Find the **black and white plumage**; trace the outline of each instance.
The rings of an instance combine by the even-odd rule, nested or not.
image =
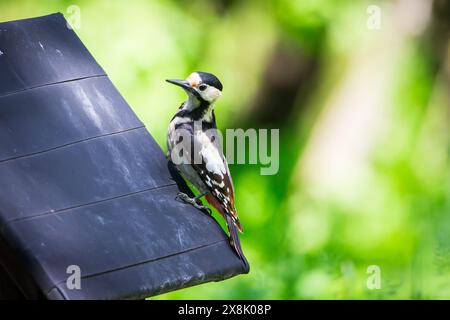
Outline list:
[[[237,230],[243,231],[235,208],[234,189],[227,162],[223,154],[218,135],[214,110],[214,104],[221,94],[223,87],[220,81],[213,74],[202,72],[194,72],[185,80],[167,80],[168,82],[182,87],[188,95],[188,99],[182,104],[170,123],[167,134],[167,142],[170,158],[182,175],[200,191],[200,195],[190,199],[186,194],[180,194],[179,198],[201,209],[207,209],[199,199],[203,196],[226,220],[232,246],[248,268],[248,263],[241,248]]]

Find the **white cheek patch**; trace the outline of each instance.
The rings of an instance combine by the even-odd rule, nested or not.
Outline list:
[[[207,101],[209,102],[213,102],[218,99],[221,95],[221,91],[212,86],[208,86],[208,87],[205,91],[201,93],[202,98]]]

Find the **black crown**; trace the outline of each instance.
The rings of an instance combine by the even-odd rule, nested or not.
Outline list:
[[[202,83],[204,83],[214,87],[220,90],[221,91],[223,90],[223,86],[219,79],[214,75],[210,73],[204,72],[197,72],[197,73],[200,77],[202,81]]]

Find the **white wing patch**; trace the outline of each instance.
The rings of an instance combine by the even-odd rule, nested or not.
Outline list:
[[[198,132],[197,137],[199,142],[202,147],[200,151],[200,155],[204,158],[206,169],[211,172],[223,178],[227,171],[224,162],[224,160],[221,154],[214,144],[210,141],[210,137],[209,137],[203,132]]]

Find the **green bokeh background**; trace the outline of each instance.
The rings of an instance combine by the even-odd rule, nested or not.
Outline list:
[[[279,172],[272,176],[260,175],[261,165],[231,165],[235,186],[238,212],[246,229],[241,241],[252,268],[250,273],[221,282],[205,284],[154,297],[164,299],[450,299],[450,60],[449,37],[450,12],[448,1],[378,1],[322,0],[218,1],[72,0],[0,0],[0,21],[11,20],[61,12],[71,21],[75,4],[80,10],[80,27],[76,32],[165,151],[166,126],[179,105],[185,98],[184,93],[165,83],[163,79],[183,77],[196,70],[213,72],[223,81],[224,92],[216,107],[219,128],[280,128]],[[367,286],[369,265],[380,267],[381,289],[371,289]],[[371,29],[367,24],[373,16],[371,4],[381,9],[381,29]]]

